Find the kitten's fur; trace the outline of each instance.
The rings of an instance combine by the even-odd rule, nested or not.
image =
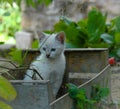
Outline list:
[[[50,80],[51,85],[53,90],[53,94],[55,98],[56,96],[58,91],[61,85],[64,73],[65,67],[65,61],[64,50],[65,36],[64,32],[60,32],[60,33],[50,35],[42,33],[39,39],[40,39],[40,49],[41,55],[37,57],[37,58],[30,66],[31,69],[33,69],[37,70],[44,80]],[[31,80],[31,78],[29,78],[33,76],[33,71],[29,70],[27,70],[27,74],[24,79],[25,80]],[[41,79],[40,76],[38,76],[37,74],[35,75],[36,79]],[[28,75],[30,76],[27,76]]]

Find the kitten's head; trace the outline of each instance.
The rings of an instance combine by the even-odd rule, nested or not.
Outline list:
[[[64,32],[60,32],[56,34],[51,34],[51,35],[43,33],[41,33],[40,37],[39,35],[40,45],[40,51],[44,56],[45,54],[46,58],[54,58],[58,56],[62,53],[63,53],[64,49],[65,37],[65,33]]]

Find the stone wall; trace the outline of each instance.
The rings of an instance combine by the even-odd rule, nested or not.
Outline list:
[[[120,0],[53,0],[53,2],[47,7],[43,4],[38,5],[36,8],[26,6],[25,1],[26,0],[23,0],[22,3],[21,7],[22,13],[22,22],[21,24],[23,29],[26,30],[35,30],[37,29],[42,31],[43,30],[48,30],[53,28],[54,23],[58,21],[61,15],[64,15],[75,21],[77,21],[82,18],[85,18],[87,15],[88,10],[93,6],[97,6],[102,12],[108,12],[108,17],[110,18],[112,17],[120,14]]]
[[[101,11],[109,13],[108,14],[108,19],[110,19],[116,16],[120,15],[120,10],[119,12],[120,8],[120,0],[91,0],[96,3],[94,4],[99,7]]]
[[[79,20],[79,19],[84,17],[86,16],[87,6],[88,8],[88,3],[86,0],[83,4],[82,0],[54,0],[51,5],[50,4],[47,8],[45,5],[41,4],[35,8],[31,7],[27,7],[25,4],[24,0],[22,2],[21,8],[22,10],[22,22],[21,24],[23,29],[26,30],[37,30],[35,29],[43,30],[47,30],[52,29],[52,28],[55,23],[55,22],[59,21],[60,16],[63,15],[67,16],[74,20]]]

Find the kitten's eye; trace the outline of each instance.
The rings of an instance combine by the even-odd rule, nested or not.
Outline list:
[[[51,51],[55,51],[57,49],[53,48],[52,47]]]
[[[43,47],[43,50],[46,51],[46,49],[47,48]]]

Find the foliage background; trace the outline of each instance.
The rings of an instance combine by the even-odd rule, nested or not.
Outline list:
[[[94,8],[93,9],[89,11],[87,18],[83,19],[81,19],[78,21],[77,22],[73,21],[65,16],[61,16],[59,21],[55,24],[54,25],[54,29],[49,31],[49,33],[57,32],[61,31],[65,31],[67,38],[67,40],[66,47],[71,48],[109,48],[110,54],[110,56],[114,56],[119,59],[120,57],[120,17],[118,16],[112,19],[108,22],[107,20],[107,16],[106,12],[105,14],[99,11],[98,9]],[[3,42],[9,42],[7,40],[12,43],[15,43],[14,37],[15,32],[21,30],[20,21],[21,23],[21,17],[20,4],[21,0],[1,0],[0,3],[0,42],[5,41]],[[33,7],[37,6],[39,2],[39,4],[43,3],[47,6],[53,1],[51,0],[37,0],[37,2],[35,2],[32,0],[26,0],[26,4]],[[38,42],[33,42],[32,47],[34,48],[38,47]]]
[[[107,20],[107,16],[106,12],[105,14],[100,11],[96,8],[93,8],[89,11],[88,16],[86,19],[81,19],[77,22],[75,22],[64,16],[61,17],[59,21],[54,25],[54,29],[51,31],[49,32],[55,32],[64,31],[66,34],[67,39],[67,43],[66,47],[71,48],[71,47],[74,48],[109,48],[110,53],[110,57],[113,56],[117,58],[118,60],[120,57],[120,16],[118,16],[114,18],[109,21]]]
[[[20,30],[21,28],[20,24],[21,20],[21,16],[19,7],[18,7],[14,2],[12,6],[8,3],[2,2],[4,3],[0,3],[0,41],[3,41],[7,43],[9,42],[10,43],[15,43],[15,41],[13,37],[14,37],[15,32]]]

